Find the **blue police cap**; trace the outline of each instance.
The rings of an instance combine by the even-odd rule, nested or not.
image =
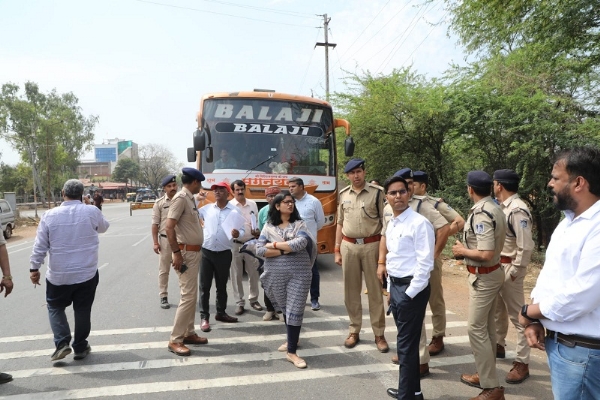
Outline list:
[[[348,173],[354,169],[360,167],[364,169],[365,160],[359,158],[355,158],[348,161],[343,172]]]
[[[161,182],[161,186],[163,187],[172,182],[176,182],[176,176],[171,174],[166,176],[165,176]]]
[[[426,172],[422,171],[414,171],[413,174],[413,180],[416,182],[428,183],[428,175]]]
[[[520,179],[518,174],[513,170],[509,169],[502,169],[500,170],[496,170],[493,175],[493,180],[503,183],[516,183],[518,184]]]
[[[467,175],[467,184],[474,187],[481,188],[489,188],[493,183],[492,179],[490,175],[484,171],[477,170],[475,171],[470,171]]]
[[[196,180],[200,181],[204,181],[205,179],[204,175],[198,170],[194,168],[190,168],[186,167],[187,168],[182,168],[182,173],[191,177]]]
[[[405,169],[398,170],[393,176],[397,177],[401,177],[404,179],[413,179],[413,171],[409,168],[403,168]]]

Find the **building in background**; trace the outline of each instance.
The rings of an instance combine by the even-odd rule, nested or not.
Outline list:
[[[78,167],[77,171],[79,179],[88,179],[92,182],[101,182],[110,180],[110,178],[118,161],[123,158],[130,158],[139,163],[138,144],[130,140],[123,140],[117,138],[104,140],[102,144],[95,144],[93,152],[94,159],[89,161],[83,160]]]

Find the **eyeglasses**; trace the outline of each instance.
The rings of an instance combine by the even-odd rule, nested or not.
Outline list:
[[[289,204],[293,204],[296,202],[292,200],[285,200],[287,201],[282,201],[282,203],[289,205]]]
[[[402,196],[407,194],[409,192],[405,189],[401,189],[401,190],[392,191],[388,191],[387,194],[388,195],[394,197],[401,195]]]

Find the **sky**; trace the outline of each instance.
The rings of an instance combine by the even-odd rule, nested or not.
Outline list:
[[[465,56],[456,39],[448,35],[448,16],[441,1],[407,0],[56,0],[0,0],[0,84],[11,82],[21,86],[28,81],[37,82],[42,92],[74,93],[78,97],[83,115],[98,115],[99,122],[95,129],[95,144],[107,139],[132,140],[140,145],[158,143],[168,147],[180,163],[187,165],[186,149],[191,146],[201,96],[206,93],[261,89],[273,89],[280,92],[325,98],[325,56],[323,47],[315,47],[315,42],[324,42],[323,13],[329,18],[328,41],[338,45],[329,52],[330,92],[347,92],[346,77],[355,73],[389,74],[393,69],[410,66],[419,73],[432,77],[440,76],[453,63],[463,64]],[[0,140],[0,161],[12,165],[19,163],[19,155],[5,142]],[[83,160],[92,158],[91,153],[83,155]]]

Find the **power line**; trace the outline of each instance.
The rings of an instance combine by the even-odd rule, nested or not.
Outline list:
[[[415,48],[410,54],[404,61],[401,65],[404,65],[412,56],[419,47],[424,43],[426,39],[430,36],[434,29],[438,27],[439,22],[435,24],[434,23],[432,28],[426,36]],[[449,11],[447,11],[442,17],[440,20],[440,22],[445,19],[445,18]]]
[[[291,11],[279,10],[271,8],[247,5],[240,4],[217,0],[202,0],[202,1],[221,4],[236,7],[251,9],[276,13],[286,15],[305,17],[308,17],[318,19],[314,14],[303,13],[299,12]]]
[[[301,81],[300,88],[298,93],[302,93],[302,90],[311,62],[315,52],[316,47],[313,47],[305,72]],[[321,27],[318,27],[316,36],[314,42],[316,42],[318,38],[320,31]]]
[[[219,12],[204,10],[188,7],[174,5],[161,3],[147,0],[133,0],[138,2],[143,3],[166,7],[199,12],[213,14],[226,16],[243,19],[274,24],[307,28],[312,28],[311,26],[272,21],[255,18],[247,17],[231,14]]]

